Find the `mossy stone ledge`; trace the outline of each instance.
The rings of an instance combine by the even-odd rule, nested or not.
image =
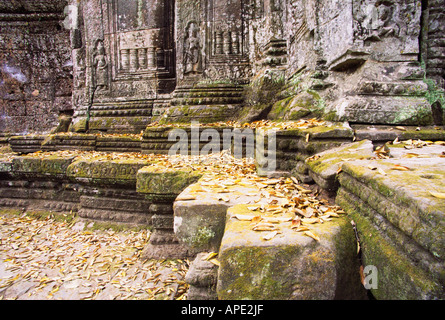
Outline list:
[[[360,299],[365,297],[365,293],[360,281],[357,271],[359,267],[356,252],[356,244],[353,232],[348,218],[344,216],[324,223],[311,225],[310,230],[320,237],[320,242],[290,228],[290,222],[279,224],[280,233],[272,239],[267,241],[263,239],[264,232],[253,231],[251,221],[240,221],[235,218],[235,214],[253,214],[246,205],[236,205],[228,210],[225,231],[219,253],[218,259],[220,263],[217,288],[218,298],[224,300],[259,299],[276,300],[274,299],[309,300],[338,299]]]
[[[340,186],[336,201],[356,223],[361,245],[364,265],[374,265],[378,272],[378,287],[371,287],[372,294],[378,299],[445,299],[445,254],[443,245],[445,232],[445,200],[434,196],[435,192],[443,192],[445,185],[444,159],[440,157],[425,158],[395,159],[373,160],[360,160],[343,163],[339,179]]]

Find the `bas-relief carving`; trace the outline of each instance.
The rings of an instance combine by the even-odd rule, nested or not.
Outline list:
[[[371,46],[373,51],[379,51],[387,57],[396,55],[400,52],[402,55],[418,53],[418,40],[420,29],[421,1],[417,0],[389,1],[371,0],[353,1],[353,27],[355,44],[359,46],[362,41],[364,48]],[[381,42],[385,42],[387,38],[391,47],[372,45]]]
[[[96,40],[93,53],[94,82],[94,86],[97,92],[102,92],[108,89],[108,58],[105,52],[104,44],[102,40]]]
[[[201,51],[200,30],[196,21],[191,21],[187,25],[185,33],[184,46],[184,55],[183,59],[184,63],[184,69],[183,71],[185,75],[202,73],[202,58]]]
[[[304,68],[316,70],[322,60],[325,67],[339,77],[331,79],[340,93],[334,99],[345,93],[373,95],[394,95],[403,85],[390,90],[376,92],[375,88],[351,89],[344,71],[366,64],[357,79],[395,82],[393,72],[382,77],[383,63],[392,62],[390,68],[396,67],[400,61],[410,62],[417,47],[419,28],[419,0],[390,1],[364,0],[337,2],[322,0],[281,1],[280,13],[275,12],[279,6],[273,5],[274,1],[220,0],[176,1],[175,10],[166,10],[174,1],[144,0],[103,0],[110,5],[109,14],[104,15],[108,28],[101,44],[95,43],[95,57],[89,56],[86,63],[91,69],[94,87],[100,94],[101,103],[123,98],[119,101],[134,99],[156,99],[158,89],[166,86],[161,82],[168,77],[174,90],[175,82],[177,87],[222,80],[230,80],[235,83],[247,83],[261,62],[257,54],[270,39],[263,31],[269,27],[261,22],[274,23],[274,19],[266,19],[272,12],[285,19],[279,23],[279,28],[284,28],[285,42],[288,54],[286,76],[291,76]],[[360,119],[375,111],[367,107]],[[355,111],[348,114],[351,119],[360,117]],[[370,61],[384,62],[371,68]],[[173,48],[177,49],[173,58]],[[376,119],[366,119],[370,123]],[[91,45],[93,39],[87,39]]]

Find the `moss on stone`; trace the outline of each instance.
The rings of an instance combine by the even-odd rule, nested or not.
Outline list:
[[[141,169],[137,175],[137,189],[138,193],[165,195],[170,195],[175,198],[178,195],[187,187],[198,180],[202,175],[202,173],[189,169],[181,169],[167,168],[154,165],[156,166],[148,166]]]
[[[361,247],[363,255],[364,266],[371,265],[375,266],[378,271],[378,287],[370,289],[377,299],[395,299],[399,300],[422,299],[431,299],[443,296],[443,288],[437,281],[432,278],[430,274],[417,265],[414,261],[410,259],[384,234],[385,228],[384,224],[380,223],[379,229],[373,224],[367,216],[369,213],[364,212],[357,201],[347,196],[347,193],[341,190],[336,200],[355,222],[359,233]]]

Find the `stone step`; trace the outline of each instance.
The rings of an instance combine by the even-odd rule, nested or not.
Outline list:
[[[378,287],[370,289],[377,299],[443,299],[445,295],[444,287],[445,279],[444,247],[445,239],[445,200],[434,196],[434,192],[445,193],[445,159],[434,155],[429,158],[405,158],[374,160],[360,160],[343,163],[339,178],[340,188],[336,201],[356,223],[360,241],[364,264],[376,266],[378,273]],[[400,172],[400,166],[406,169]]]
[[[239,214],[252,214],[247,205],[238,205],[228,209],[225,230],[220,249],[218,259],[220,263],[217,288],[218,298],[232,300],[245,299],[249,300],[256,299],[274,300],[279,299],[291,300],[361,299],[366,296],[359,279],[355,238],[349,220],[345,217],[339,218],[320,224],[315,224],[310,226],[311,231],[320,237],[319,242],[301,232],[297,232],[291,229],[291,222],[278,224],[280,233],[270,240],[264,240],[263,235],[268,232],[260,232],[252,230],[251,222],[238,220],[235,216]]]

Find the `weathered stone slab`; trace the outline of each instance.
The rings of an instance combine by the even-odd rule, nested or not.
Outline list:
[[[155,199],[159,202],[173,202],[176,197],[187,187],[198,180],[202,175],[201,173],[188,169],[182,169],[166,168],[156,164],[152,166],[147,166],[141,169],[137,173],[137,192],[145,194],[148,199]]]
[[[41,155],[26,156],[14,157],[12,160],[12,171],[14,176],[18,176],[25,175],[29,177],[39,177],[46,176],[44,177],[62,178],[60,177],[66,178],[66,172],[68,167],[74,160],[76,156],[70,155],[66,155],[68,156],[53,154],[55,155],[47,155],[43,154]]]
[[[359,232],[364,260],[366,265],[374,265],[378,271],[378,288],[372,288],[373,295],[379,299],[440,299],[444,297],[445,270],[444,257],[445,253],[443,245],[445,241],[445,200],[435,197],[432,193],[445,191],[444,159],[439,157],[426,158],[390,159],[369,161],[363,160],[344,163],[339,178],[341,187],[336,200],[355,221]]]
[[[335,191],[338,187],[338,183],[336,180],[337,172],[345,161],[349,161],[355,159],[363,159],[375,157],[373,150],[373,145],[371,141],[367,140],[361,140],[363,141],[351,143],[319,153],[309,158],[305,161],[309,169],[309,174],[321,188],[330,191]]]
[[[266,176],[274,173],[271,168],[276,168],[276,171],[283,171],[294,175],[304,182],[311,182],[312,178],[307,173],[307,169],[304,160],[317,153],[337,147],[352,141],[354,133],[350,126],[346,123],[324,121],[324,125],[313,125],[309,122],[306,126],[302,124],[301,128],[295,128],[279,129],[279,125],[274,132],[275,136],[266,130],[256,135],[256,146],[262,148],[264,145],[265,152],[256,154],[257,170],[258,174]],[[276,146],[276,151],[270,148]]]
[[[344,217],[320,224],[315,224],[310,226],[311,231],[320,237],[320,242],[290,228],[290,222],[278,224],[281,233],[267,241],[263,239],[264,232],[253,231],[251,221],[240,221],[233,216],[237,214],[252,214],[245,205],[239,205],[228,209],[226,227],[218,258],[220,262],[217,290],[219,299],[294,299],[360,299],[363,293],[358,273],[358,264],[354,234],[348,219]]]
[[[375,96],[365,97],[361,96],[352,98],[348,97],[342,99],[333,107],[330,110],[335,112],[337,120],[347,120],[353,123],[388,124],[399,125],[430,125],[432,122],[432,114],[431,107],[426,98],[415,97],[393,96],[385,97]]]
[[[137,173],[139,169],[149,164],[149,161],[141,159],[133,159],[109,160],[105,157],[100,158],[84,159],[73,162],[67,169],[67,173],[70,178],[76,181],[89,183],[93,183],[113,185],[128,185],[135,186],[136,184]]]
[[[42,140],[41,149],[45,151],[71,150],[93,151],[96,147],[96,135],[87,134],[58,133],[60,134],[52,134],[46,137],[43,142]]]
[[[39,135],[35,135],[17,136],[13,136],[9,138],[9,143],[13,151],[19,153],[30,153],[38,151],[41,149],[41,144],[47,136],[43,135]]]
[[[174,231],[179,240],[188,246],[191,252],[218,251],[220,246],[224,231],[227,209],[237,204],[259,203],[264,203],[266,199],[260,199],[260,190],[255,186],[239,185],[229,186],[224,193],[219,193],[215,190],[214,192],[210,191],[202,192],[199,182],[185,189],[178,197],[173,206],[174,212]]]
[[[440,127],[430,127],[408,126],[403,126],[403,130],[398,129],[394,126],[382,125],[350,125],[354,130],[357,140],[362,140],[367,139],[376,142],[386,142],[395,140],[397,137],[400,141],[402,140],[417,139],[435,141],[440,140],[445,141],[445,130]]]

